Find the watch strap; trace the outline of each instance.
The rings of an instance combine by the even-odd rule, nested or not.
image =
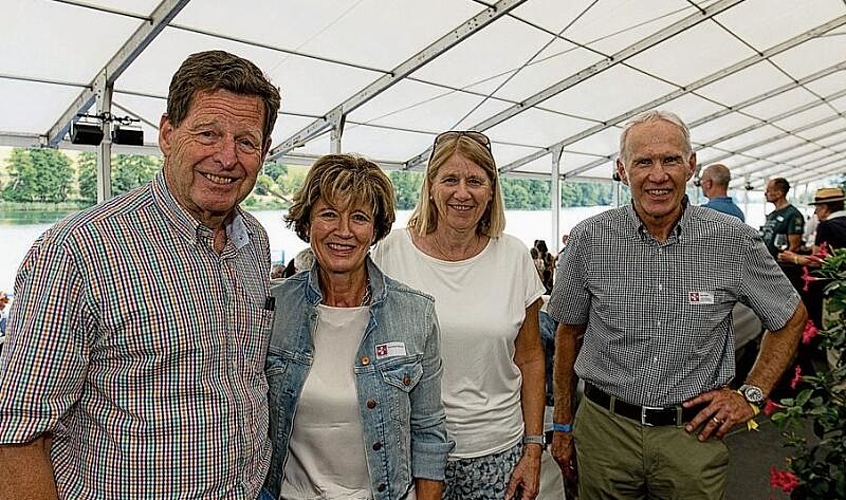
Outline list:
[[[523,438],[523,444],[537,444],[543,447],[545,444],[544,435],[525,435]]]

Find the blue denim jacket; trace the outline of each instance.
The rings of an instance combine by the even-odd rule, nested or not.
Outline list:
[[[444,409],[441,398],[441,379],[440,334],[432,298],[385,276],[368,257],[366,264],[372,292],[370,319],[357,353],[354,372],[372,491],[375,500],[399,500],[405,498],[415,478],[443,480],[447,457],[454,445],[446,437]],[[299,273],[270,289],[277,307],[265,369],[269,386],[270,424],[269,429],[273,450],[269,473],[265,483],[265,493],[278,498],[283,478],[290,437],[299,397],[313,360],[312,333],[317,324],[318,308],[322,297],[316,265],[310,272]],[[383,347],[388,342],[404,342],[406,355],[385,357]],[[339,443],[338,452],[344,453],[343,445]]]

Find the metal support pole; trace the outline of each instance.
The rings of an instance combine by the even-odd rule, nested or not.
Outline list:
[[[330,136],[331,140],[331,152],[334,154],[338,154],[342,153],[342,139],[344,131],[346,116],[345,114],[339,114],[329,117],[332,127]]]
[[[560,177],[560,162],[563,151],[563,147],[557,147],[552,150],[551,184],[550,188],[551,206],[552,243],[549,247],[550,251],[554,248],[560,248],[561,241],[559,216],[560,218],[561,200]]]
[[[103,140],[97,149],[97,199],[98,203],[104,202],[112,197],[111,183],[111,151],[112,147],[111,136],[111,123],[105,120],[102,125],[104,136]],[[111,107],[113,88],[113,84],[107,82],[105,71],[98,78],[95,86],[96,102],[96,111],[98,115],[111,112]]]

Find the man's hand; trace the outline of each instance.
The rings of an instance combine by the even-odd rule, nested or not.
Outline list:
[[[577,481],[576,460],[576,455],[571,433],[559,432],[554,432],[551,452],[561,471],[565,481],[570,484],[575,485]]]
[[[536,444],[525,444],[523,455],[514,470],[505,494],[505,500],[534,500],[539,493],[540,475],[540,461],[543,450],[541,446]]]
[[[727,388],[722,388],[706,392],[683,403],[684,408],[688,408],[703,404],[707,404],[685,427],[687,432],[692,433],[702,425],[702,429],[698,436],[699,441],[705,441],[713,435],[718,439],[722,439],[735,424],[744,424],[755,416],[754,410],[742,395]]]

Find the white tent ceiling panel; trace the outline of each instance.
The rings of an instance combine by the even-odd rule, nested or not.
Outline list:
[[[580,177],[592,178],[597,179],[610,179],[615,171],[615,165],[613,161],[610,160],[606,163],[588,170],[579,174]]]
[[[275,146],[294,131],[302,128],[312,121],[311,118],[293,115],[279,114],[275,126],[274,130],[271,136],[273,143],[271,147]],[[301,149],[296,149],[294,153],[301,153]]]
[[[0,0],[0,7],[6,20],[0,30],[0,73],[24,77],[66,81],[88,84],[133,31],[143,22],[133,18],[118,16],[44,0],[17,1],[13,0]]]
[[[778,163],[795,164],[797,158],[801,158],[801,162],[806,163],[810,161],[812,154],[819,152],[821,148],[817,145],[812,143],[806,143],[786,152],[774,154],[767,157],[767,160]],[[830,154],[829,152],[825,152],[826,154]]]
[[[539,148],[493,142],[492,145],[492,151],[497,168],[516,160],[534,153],[540,150]],[[551,157],[547,154],[539,164],[545,164],[544,172],[549,173],[551,166]],[[430,143],[432,139],[430,136]]]
[[[600,61],[602,56],[591,51],[583,49],[563,40],[557,39],[540,53],[533,61],[518,72],[496,92],[496,96],[518,101],[542,91],[575,73]],[[541,106],[548,107],[547,101]]]
[[[777,126],[789,130],[799,129],[823,119],[833,116],[833,111],[827,106],[821,104],[805,111],[791,115],[782,119],[772,122]]]
[[[787,72],[793,77],[798,79],[843,61],[843,54],[846,54],[846,36],[822,36],[806,42],[781,54],[776,55],[771,58],[774,63]],[[844,11],[841,10],[841,17]]]
[[[846,87],[846,71],[841,70],[825,77],[816,80],[805,85],[806,88],[822,96],[829,95],[842,90]]]
[[[39,134],[51,126],[55,118],[79,92],[79,88],[67,87],[39,83],[0,79],[0,107],[3,111],[0,115],[0,130],[22,133]],[[21,95],[39,95],[38,99],[21,99]]]
[[[674,87],[633,69],[618,65],[610,68],[546,101],[543,107],[580,116],[589,116],[605,121],[643,103],[648,102],[675,90]]]
[[[825,147],[829,147],[835,149],[839,151],[845,149],[846,149],[846,129],[844,131],[831,136],[826,138],[815,141],[818,144]]]
[[[114,10],[140,16],[148,16],[162,0],[86,0],[85,3],[93,6],[97,6],[101,8]]]
[[[561,156],[559,168],[561,173],[567,173],[598,161],[604,157],[601,156],[570,151],[564,151],[563,155]],[[605,175],[606,177],[610,178],[612,172],[608,171]],[[613,163],[613,160],[607,160],[612,163]],[[549,161],[551,167],[551,157]]]
[[[619,138],[623,128],[617,127],[610,127],[568,146],[565,151],[565,155],[569,152],[575,152],[584,153],[601,156],[612,155],[616,157],[619,147]]]
[[[841,0],[805,0],[774,3],[770,0],[748,0],[717,16],[717,20],[727,28],[759,51],[764,50],[784,40],[798,35],[843,14],[843,4]]]
[[[589,8],[586,13],[577,19],[564,35],[577,42],[586,45],[607,55],[611,55],[692,13],[695,9],[682,0],[651,0],[648,8],[644,8],[643,3],[637,0],[606,0],[592,3],[579,2]],[[554,12],[557,2],[549,2],[551,6],[550,10]]]
[[[717,146],[723,150],[732,151],[739,151],[750,145],[760,142],[783,132],[771,125],[764,125],[751,131],[730,139],[718,143]]]
[[[550,40],[551,36],[514,19],[505,17],[491,24],[414,73],[412,77],[460,88],[471,87],[476,91],[488,93],[493,92],[502,81],[496,77],[509,76],[536,53]]]
[[[748,126],[759,123],[757,120],[737,113],[733,113],[715,119],[696,127],[691,130],[691,139],[696,144],[702,144],[714,141],[730,133]]]
[[[729,106],[732,106],[774,89],[793,81],[767,61],[764,61],[753,65],[738,72],[727,76],[695,91],[700,95]]]
[[[481,96],[464,92],[458,92],[431,85],[413,81],[402,81],[379,95],[350,114],[350,119],[358,122],[397,127],[410,127],[416,129],[437,132],[454,128],[457,121],[475,108],[485,98]],[[478,120],[507,108],[511,104],[494,99],[488,99],[466,121]]]
[[[698,80],[703,76],[715,73],[726,67],[752,56],[754,52],[715,23],[708,21],[697,25],[628,60],[632,65],[645,70],[651,74],[682,86],[686,86]]]
[[[551,156],[546,155],[522,166],[514,172],[531,173],[540,173],[549,175],[551,168]],[[498,166],[503,163],[498,162]],[[564,169],[561,169],[561,173],[563,173]]]
[[[792,148],[795,148],[808,142],[795,136],[786,136],[781,138],[773,140],[764,145],[746,150],[745,154],[750,157],[766,159],[773,155]]]
[[[343,151],[357,153],[373,159],[396,162],[401,162],[426,148],[432,139],[431,134],[417,133],[386,129],[381,127],[363,126],[356,126],[350,125],[345,130],[343,138]]]
[[[507,121],[488,130],[487,133],[493,141],[505,142],[543,147],[553,144],[561,138],[580,132],[594,124],[587,121],[537,109],[528,109]]]
[[[743,109],[743,113],[750,115],[762,120],[768,120],[785,112],[785,110],[790,110],[819,100],[816,96],[804,88],[795,88]]]
[[[830,120],[825,123],[807,130],[797,133],[798,136],[809,140],[812,140],[821,135],[846,128],[846,119],[841,117],[837,117]]]
[[[698,96],[691,94],[685,94],[660,106],[660,109],[673,112],[677,114],[687,123],[692,123],[712,114],[725,109],[723,106]],[[700,139],[692,135],[692,140],[697,141]]]

